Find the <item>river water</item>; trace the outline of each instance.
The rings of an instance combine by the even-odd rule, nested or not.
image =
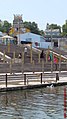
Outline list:
[[[64,119],[64,89],[65,87],[67,88],[66,86],[59,86],[61,87],[50,87],[38,89],[25,90],[23,91],[24,90],[19,91],[5,92],[0,93],[0,119]]]

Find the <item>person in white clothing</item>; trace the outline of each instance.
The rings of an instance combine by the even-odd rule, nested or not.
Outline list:
[[[24,53],[27,54],[27,47],[24,48]]]

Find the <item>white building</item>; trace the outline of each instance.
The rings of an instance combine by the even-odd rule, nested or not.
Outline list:
[[[52,36],[50,35],[55,36],[60,36],[60,32],[59,29],[46,29],[45,32],[46,37],[47,36]]]
[[[18,44],[20,40],[20,42],[26,41],[24,42],[32,42],[32,46],[38,48],[48,48],[48,46],[51,47],[51,42],[46,42],[43,36],[32,33],[29,32],[27,33],[17,35],[18,37]]]
[[[0,45],[2,42],[2,38],[4,35],[0,30]]]

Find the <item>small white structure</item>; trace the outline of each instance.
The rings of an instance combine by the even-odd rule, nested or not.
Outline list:
[[[52,36],[50,35],[55,36],[59,36],[60,34],[60,33],[59,29],[46,29],[45,32],[46,37],[47,36]]]
[[[4,34],[0,31],[0,45],[2,42],[2,38]]]
[[[29,32],[27,33],[22,34],[16,36],[18,36],[18,42],[20,37],[20,42],[24,42],[22,41],[28,42],[32,42],[32,46],[38,48],[48,48],[48,46],[51,47],[51,42],[46,42],[43,36],[32,33]]]
[[[2,37],[1,36],[2,42],[3,44],[7,45],[9,43],[13,43],[14,42],[14,38],[10,36],[6,35]]]

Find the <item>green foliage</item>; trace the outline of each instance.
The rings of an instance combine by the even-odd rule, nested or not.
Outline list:
[[[30,22],[29,20],[29,22],[25,21],[26,22],[23,22],[25,28],[31,29],[30,30],[31,32],[37,34],[44,36],[44,31],[43,30],[39,30],[38,25],[38,24],[34,22]],[[49,29],[53,28],[51,29],[59,29],[59,30],[61,34],[61,36],[67,36],[67,20],[66,20],[65,24],[62,25],[62,33],[61,30],[61,26],[56,24],[50,24],[50,26],[47,22],[47,28]],[[10,28],[12,27],[11,23],[10,23],[6,20],[5,19],[4,23],[0,23],[0,31],[3,32],[9,33]]]
[[[50,26],[49,24],[49,29],[52,29],[50,28],[55,29],[59,29],[59,30],[61,34],[61,26],[56,24],[51,24]]]
[[[9,22],[5,20],[3,24],[0,24],[0,31],[8,33],[11,26],[11,22],[10,24]]]
[[[42,30],[40,30],[40,35],[44,36],[44,31]]]
[[[28,22],[26,21],[22,24],[24,24],[24,27],[30,29],[31,32],[36,34],[40,34],[40,32],[38,26],[35,22]]]
[[[63,36],[67,36],[67,20],[66,22],[62,27],[62,34]]]

